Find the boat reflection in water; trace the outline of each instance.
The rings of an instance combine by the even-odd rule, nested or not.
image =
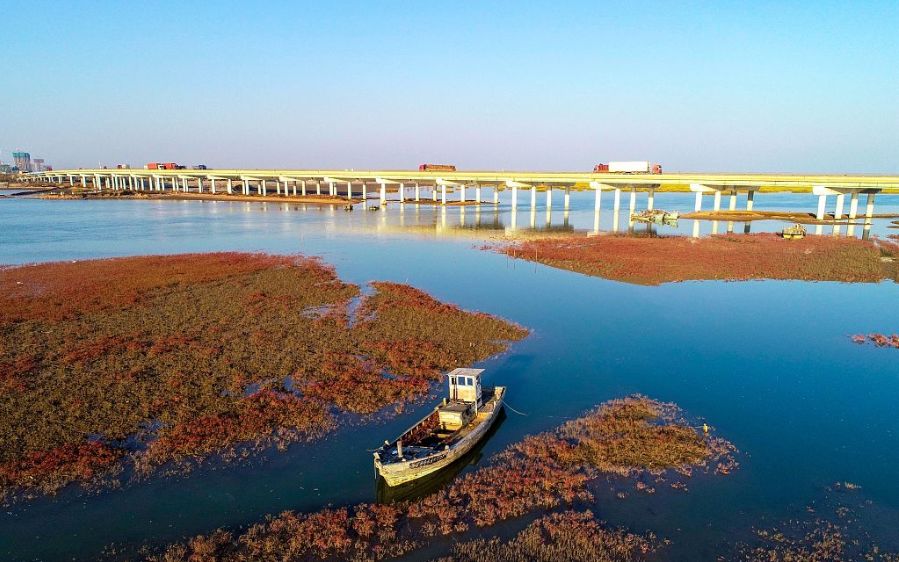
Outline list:
[[[494,423],[473,448],[464,455],[446,467],[435,473],[406,483],[390,487],[382,477],[377,477],[377,503],[393,503],[398,501],[413,500],[427,496],[441,489],[450,482],[465,468],[470,465],[477,465],[483,457],[482,452],[485,445],[499,429],[507,417],[504,408],[499,411]]]

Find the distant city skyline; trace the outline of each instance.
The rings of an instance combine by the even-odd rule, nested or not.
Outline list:
[[[247,4],[242,2],[133,4],[37,1],[29,8],[52,16],[57,25],[27,19],[6,27],[5,53],[30,60],[41,72],[8,74],[8,86],[0,90],[0,160],[18,146],[60,168],[130,165],[138,168],[151,161],[175,161],[189,166],[283,168],[413,168],[424,162],[446,162],[467,169],[582,170],[607,160],[649,160],[662,163],[666,170],[881,173],[899,173],[899,68],[899,2],[836,3],[722,2],[677,6],[662,2],[607,4],[580,2],[409,4],[365,2]]]

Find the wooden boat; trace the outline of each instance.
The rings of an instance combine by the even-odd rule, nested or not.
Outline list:
[[[458,368],[447,374],[450,395],[427,416],[394,440],[386,443],[374,453],[374,468],[389,486],[396,486],[434,473],[448,466],[471,450],[487,433],[496,420],[501,409],[506,388],[501,386],[481,388],[482,369]]]
[[[784,239],[800,239],[804,238],[807,233],[806,229],[802,225],[798,224],[793,225],[783,229],[781,234]]]
[[[431,494],[443,488],[457,477],[466,467],[478,465],[484,458],[483,449],[494,434],[500,430],[506,418],[505,408],[500,408],[495,421],[482,438],[466,453],[442,469],[438,471],[417,479],[394,486],[388,485],[384,479],[378,476],[376,484],[376,498],[379,503],[393,503],[398,501],[415,500]]]

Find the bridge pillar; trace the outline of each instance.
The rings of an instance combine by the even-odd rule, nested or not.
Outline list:
[[[431,186],[431,192],[432,202],[436,204],[438,200],[437,193],[437,188],[436,184],[433,186]]]
[[[694,211],[696,212],[700,212],[702,207],[702,197],[703,193],[701,191],[697,191],[695,195],[695,200]]]
[[[842,219],[844,206],[845,195],[841,193],[836,196],[836,204],[834,216],[835,220],[839,220]]]
[[[495,207],[499,205],[499,186],[494,184],[493,189],[493,203]]]
[[[328,182],[329,190],[329,195],[334,197],[335,193],[336,195],[334,182]]]
[[[381,182],[380,187],[379,200],[381,205],[383,206],[386,202],[386,184]]]
[[[553,186],[550,185],[546,186],[546,208],[548,211],[551,210],[552,206],[552,187]]]
[[[264,179],[260,181],[261,193],[263,196],[267,196],[267,183],[265,179]]]
[[[460,202],[465,203],[466,201],[466,187],[465,183],[462,183],[459,188],[460,192]]]
[[[636,188],[632,188],[630,195],[629,206],[629,222],[632,216],[636,210]]]
[[[818,204],[816,216],[817,220],[823,220],[825,212],[826,206],[826,194],[820,194],[818,200]]]
[[[873,220],[875,196],[875,193],[872,192],[867,194],[866,203],[865,220],[863,230],[863,238],[868,239],[870,235],[870,231]]]
[[[405,186],[403,182],[399,183],[398,193],[400,202],[403,203],[405,202]]]
[[[352,200],[353,194],[352,182],[348,180],[347,185],[347,198],[348,200]]]
[[[480,184],[475,184],[475,200],[478,205],[480,205],[481,201],[481,188]]]
[[[85,188],[86,190],[87,185],[86,176],[82,175],[79,177],[81,178],[81,182],[82,188]]]
[[[654,209],[654,189],[650,189],[648,192],[647,205],[647,209],[650,210],[650,211]]]
[[[750,189],[747,194],[747,198],[746,209],[748,211],[752,211],[753,209],[754,194],[755,192],[754,190]]]
[[[363,201],[363,205],[367,203],[367,187],[365,182],[363,180],[362,185],[361,196]]]
[[[536,210],[537,203],[536,186],[531,185],[530,190],[530,204],[532,212]]]
[[[417,181],[414,184],[414,198],[415,202],[420,202],[420,185]]]
[[[447,195],[446,186],[445,184],[441,184],[441,203],[446,206],[447,200]]]
[[[570,186],[566,186],[564,190],[563,209],[567,211],[568,210],[570,209]]]
[[[859,195],[857,191],[853,191],[850,196],[849,219],[855,219],[857,216]]]
[[[233,182],[231,178],[226,179],[226,190],[229,195],[233,193]]]
[[[598,186],[595,190],[595,201],[594,210],[597,216],[601,209],[601,198],[602,190]]]
[[[210,189],[212,194],[216,194],[215,178],[210,178]]]
[[[616,217],[620,213],[620,209],[621,189],[616,187],[614,191],[613,206],[613,212]]]
[[[713,210],[717,212],[718,211],[720,211],[722,194],[720,190],[716,190],[714,194],[713,205]]]
[[[307,191],[306,190],[307,184],[306,180],[301,180],[301,196],[305,197],[307,195]]]
[[[512,189],[511,200],[511,206],[513,213],[515,213],[517,209],[518,187],[513,185],[511,189]]]
[[[317,180],[316,181],[316,195],[319,196],[321,195],[321,181]]]

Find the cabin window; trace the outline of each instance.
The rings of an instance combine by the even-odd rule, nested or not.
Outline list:
[[[455,376],[451,376],[450,379],[450,384],[453,385],[457,385],[457,381]]]

